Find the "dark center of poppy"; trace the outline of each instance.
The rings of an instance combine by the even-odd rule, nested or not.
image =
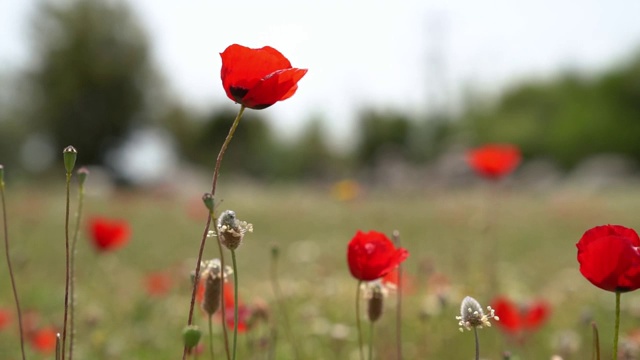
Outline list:
[[[231,94],[237,102],[241,103],[243,98],[245,97],[249,90],[244,88],[230,86],[229,90]]]

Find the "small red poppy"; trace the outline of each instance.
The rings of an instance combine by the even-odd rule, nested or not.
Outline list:
[[[520,151],[516,146],[505,144],[491,144],[468,151],[467,156],[467,161],[473,170],[483,177],[494,180],[497,180],[511,173],[519,164],[521,160],[521,155]]]
[[[536,301],[526,306],[522,307],[514,303],[509,299],[505,297],[498,297],[493,301],[492,306],[500,320],[497,322],[498,326],[511,335],[523,335],[524,332],[537,330],[545,323],[550,313],[550,307],[545,301]]]
[[[234,290],[233,286],[229,283],[224,283],[224,300],[225,310],[226,324],[228,328],[233,329],[234,327]],[[251,314],[250,308],[239,299],[238,300],[238,332],[241,333],[248,331],[248,321]]]
[[[640,239],[633,229],[617,225],[605,225],[595,227],[586,231],[576,245],[578,249],[577,259],[580,264],[580,271],[584,277],[597,287],[611,292],[628,292],[640,288]]]
[[[408,257],[408,251],[403,248],[395,248],[394,244],[383,233],[372,231],[365,233],[358,230],[356,234],[348,244],[347,262],[351,273],[356,279],[363,281],[371,281],[383,277],[394,269]]]
[[[158,297],[163,296],[169,293],[171,289],[172,285],[172,280],[169,274],[162,272],[155,272],[147,275],[145,281],[147,294],[151,296]]]
[[[8,327],[9,324],[11,323],[12,315],[11,311],[7,309],[1,309],[0,307],[0,331],[1,331]]]
[[[306,74],[307,69],[292,68],[291,64],[287,58],[274,48],[267,46],[257,49],[253,49],[236,44],[228,46],[220,55],[222,59],[221,78],[227,96],[232,100],[248,108],[255,109],[264,109],[279,101],[287,99],[296,92],[298,81]]]
[[[105,251],[114,250],[125,245],[129,239],[130,233],[130,229],[128,223],[123,220],[115,220],[99,217],[94,218],[89,221],[90,232],[94,245],[98,251]]]
[[[38,352],[45,354],[50,354],[54,352],[56,347],[57,331],[52,327],[46,327],[34,331],[29,338],[29,342],[32,348]]]

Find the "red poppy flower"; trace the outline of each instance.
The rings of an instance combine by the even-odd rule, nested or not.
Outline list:
[[[7,328],[10,323],[12,318],[12,312],[6,309],[0,309],[0,331],[5,329],[6,328]]]
[[[46,354],[50,354],[54,352],[56,347],[57,331],[52,327],[46,327],[34,331],[29,338],[29,342],[34,350],[41,353]]]
[[[399,284],[399,280],[400,280],[398,268],[396,267],[386,275],[382,277],[382,283],[387,286],[391,285],[390,286],[397,289]],[[406,294],[412,294],[415,289],[414,280],[412,276],[405,271],[404,271],[402,275],[402,282],[401,280],[402,291]]]
[[[597,287],[611,292],[628,292],[640,288],[640,256],[639,252],[640,240],[637,233],[632,229],[617,225],[606,225],[595,227],[586,231],[576,245],[578,249],[577,259],[580,264],[580,271],[584,277]]]
[[[521,335],[527,331],[535,331],[547,320],[550,313],[550,307],[545,301],[536,301],[525,307],[521,307],[504,297],[498,297],[493,301],[492,306],[500,320],[497,322],[498,326],[508,333],[514,335]]]
[[[257,109],[264,109],[279,101],[287,99],[296,92],[298,81],[306,74],[307,69],[292,68],[291,64],[288,59],[275,49],[268,46],[258,49],[253,49],[236,44],[233,44],[226,48],[224,52],[220,54],[222,59],[221,78],[227,96],[232,100],[248,108]]]
[[[467,154],[467,161],[473,170],[483,177],[494,180],[497,180],[511,173],[519,164],[521,160],[521,154],[519,149],[512,145],[490,144],[482,147],[470,150]]]
[[[233,330],[234,326],[234,290],[233,286],[229,283],[224,283],[224,298],[225,314],[227,327]],[[241,333],[246,332],[248,329],[247,323],[251,314],[250,308],[246,305],[239,299],[238,304],[238,332]]]
[[[90,220],[90,232],[94,245],[98,251],[105,251],[114,250],[124,245],[129,240],[130,232],[130,228],[126,221],[120,220],[113,220],[99,217]]]
[[[348,245],[348,249],[347,260],[351,274],[357,279],[364,281],[371,281],[383,277],[394,269],[408,257],[408,252],[403,248],[395,248],[394,244],[383,233],[372,231],[365,233],[358,231]]]
[[[172,280],[169,274],[162,272],[157,272],[155,273],[151,273],[147,275],[145,280],[147,293],[148,295],[157,297],[165,295],[171,290],[172,284]]]

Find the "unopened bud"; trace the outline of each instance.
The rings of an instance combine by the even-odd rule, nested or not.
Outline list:
[[[3,186],[4,184],[4,168],[2,164],[0,164],[0,186]]]
[[[72,146],[67,146],[63,151],[65,169],[66,169],[67,174],[71,174],[74,168],[77,157],[77,150]]]
[[[184,344],[188,349],[192,349],[198,344],[202,334],[197,325],[189,325],[184,328],[182,333],[183,337]]]
[[[202,197],[202,199],[205,205],[210,212],[213,212],[214,210],[214,199],[212,194],[210,193],[205,193]]]
[[[83,166],[76,172],[80,186],[83,186],[90,172],[89,171],[86,167]]]
[[[383,303],[384,295],[380,286],[374,286],[371,290],[370,298],[368,300],[368,307],[367,311],[369,320],[373,322],[377,321],[381,316],[383,311]]]
[[[277,245],[273,245],[271,249],[271,255],[273,259],[277,259],[279,256],[279,247]]]
[[[207,271],[205,274],[205,284],[204,299],[202,305],[202,309],[211,317],[218,309],[220,305],[222,286],[223,279],[219,276],[215,276],[213,272]]]

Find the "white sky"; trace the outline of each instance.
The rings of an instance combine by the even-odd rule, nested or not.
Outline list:
[[[455,101],[467,85],[493,92],[516,79],[534,76],[546,76],[568,67],[590,70],[601,68],[621,59],[640,46],[640,0],[485,0],[434,0],[430,1],[336,0],[311,1],[291,0],[249,0],[237,1],[191,0],[181,1],[129,0],[150,36],[156,63],[177,95],[187,103],[203,109],[228,101],[219,80],[220,58],[217,54],[233,43],[254,47],[273,46],[289,58],[294,67],[309,68],[309,73],[300,81],[298,93],[290,99],[262,111],[284,135],[294,133],[313,115],[323,115],[336,141],[350,141],[355,111],[365,105],[400,107],[415,112],[427,111],[427,94],[444,87]],[[0,0],[0,72],[25,66],[29,52],[27,31],[30,11],[34,8],[35,0]],[[440,53],[441,66],[428,70],[428,54]]]

